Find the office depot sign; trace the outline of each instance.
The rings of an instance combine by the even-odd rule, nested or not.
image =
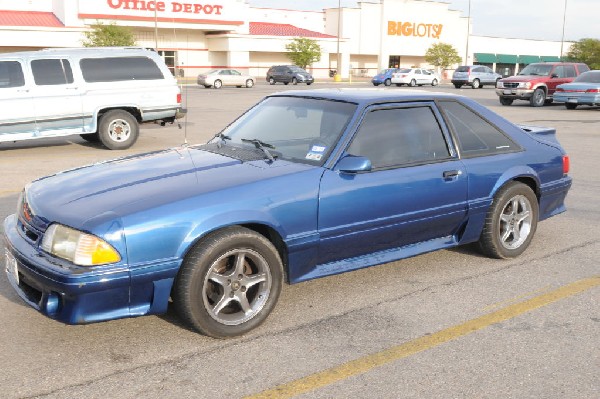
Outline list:
[[[140,20],[148,20],[156,18],[162,21],[189,22],[195,21],[210,23],[233,24],[242,24],[243,6],[238,0],[220,0],[204,2],[177,1],[133,0],[103,0],[99,1],[79,0],[79,18],[106,18]]]

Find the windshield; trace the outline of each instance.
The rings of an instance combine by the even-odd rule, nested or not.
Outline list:
[[[227,138],[224,142],[223,146],[267,147],[270,154],[276,159],[282,159],[316,165],[322,165],[333,148],[356,110],[357,105],[352,103],[320,99],[282,96],[283,97],[268,97],[250,110],[221,132],[220,136],[210,142],[223,142],[222,136]]]
[[[389,68],[391,69],[384,69],[379,72],[380,75],[385,75],[390,72],[392,72],[396,69]]]
[[[291,66],[289,67],[291,71],[296,72],[302,73],[306,73],[307,72],[303,69],[299,67],[295,66]]]
[[[553,65],[549,64],[531,64],[527,66],[524,69],[518,73],[518,75],[528,75],[545,76],[549,76],[551,71],[553,67]]]
[[[398,71],[400,73],[410,73],[411,71],[411,69],[409,68],[403,68]]]
[[[574,82],[591,83],[600,83],[600,71],[590,71],[582,74],[574,80]]]

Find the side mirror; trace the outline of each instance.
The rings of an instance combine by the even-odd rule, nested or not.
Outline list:
[[[346,155],[336,165],[335,169],[343,173],[348,173],[352,174],[362,172],[366,172],[371,171],[372,167],[371,161],[368,158],[360,156]]]
[[[556,73],[552,73],[551,76],[551,78],[558,78],[558,75]]]

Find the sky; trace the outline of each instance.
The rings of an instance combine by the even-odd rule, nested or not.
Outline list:
[[[518,38],[561,41],[563,29],[563,17],[565,17],[564,41],[577,41],[583,38],[591,38],[600,39],[600,24],[598,20],[600,13],[600,0],[439,0],[449,4],[450,9],[462,11],[463,16],[468,16],[469,2],[472,21],[472,33],[476,35],[511,38]],[[357,1],[352,0],[248,0],[250,5],[258,7],[277,8],[301,10],[319,10],[336,7],[340,1],[343,8],[356,6]],[[378,0],[363,0],[367,2],[378,2]]]

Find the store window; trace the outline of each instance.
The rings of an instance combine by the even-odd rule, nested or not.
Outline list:
[[[390,55],[389,58],[388,68],[397,68],[400,66],[400,62],[401,56],[399,55]]]
[[[175,77],[176,71],[176,52],[174,51],[164,51],[160,50],[162,51],[158,51],[158,53],[163,59],[168,68]]]

